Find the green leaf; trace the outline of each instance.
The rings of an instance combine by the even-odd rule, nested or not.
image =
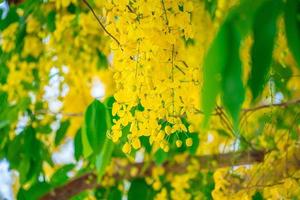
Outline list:
[[[289,81],[292,78],[293,74],[293,73],[290,67],[288,66],[283,65],[279,63],[274,63],[272,66],[272,72],[273,72],[272,76],[272,80],[273,80],[275,84],[276,90],[282,92],[285,97],[290,95],[290,90],[286,89],[288,88],[287,85]]]
[[[50,124],[45,124],[47,125],[41,125],[37,127],[36,126],[36,131],[40,133],[43,133],[48,134],[52,132],[52,130],[50,126]]]
[[[152,189],[152,187],[148,186],[145,180],[141,178],[137,178],[139,179],[134,179],[131,183],[131,185],[128,192],[128,200],[135,200],[139,199],[148,200],[152,200],[154,195],[154,193]]]
[[[86,126],[84,122],[83,127],[81,130],[81,132],[80,136],[81,134],[82,146],[83,154],[84,158],[88,158],[89,156],[93,154],[93,150],[88,140],[88,139],[85,126]]]
[[[242,71],[241,67],[242,67],[239,55],[240,43],[241,37],[239,32],[234,25],[234,20],[231,20],[223,25],[226,30],[226,34],[227,36],[226,40],[231,42],[229,46],[228,44],[227,51],[227,60],[222,73],[222,101],[226,109],[230,114],[234,122],[237,123],[239,114],[242,104],[244,100],[244,93],[245,93],[242,80]]]
[[[10,124],[8,120],[0,120],[0,129],[1,129],[9,125]]]
[[[205,2],[205,8],[209,13],[212,19],[216,18],[215,17],[215,13],[217,8],[218,0],[207,0],[203,1]]]
[[[99,181],[101,179],[105,172],[106,166],[110,163],[112,155],[114,149],[114,145],[111,139],[107,138],[105,133],[103,148],[102,146],[100,152],[96,157],[96,167]],[[106,99],[105,102],[106,107],[104,113],[105,111],[106,118],[105,116],[106,123],[108,127],[106,128],[110,129],[112,125],[112,115],[111,111],[113,102],[114,102],[114,98],[112,97],[110,97]]]
[[[205,57],[203,69],[204,73],[203,77],[204,81],[203,84],[202,99],[202,103],[203,111],[205,115],[205,121],[204,125],[206,126],[209,120],[209,116],[214,109],[217,96],[220,91],[221,85],[222,72],[225,67],[227,61],[228,47],[228,34],[227,27],[223,25],[220,29],[212,43]]]
[[[20,189],[18,195],[17,199],[20,200],[37,200],[45,194],[51,190],[51,185],[49,183],[45,182],[37,182],[28,189],[29,190]]]
[[[25,184],[28,179],[27,177],[30,169],[30,160],[27,158],[22,158],[22,160],[19,164],[17,168],[17,169],[20,174],[20,182],[21,184]]]
[[[160,165],[167,159],[168,155],[166,152],[165,152],[160,148],[155,152],[154,156],[154,160],[156,164]]]
[[[253,30],[254,42],[251,51],[252,66],[248,83],[251,90],[253,96],[253,100],[256,100],[263,90],[265,84],[267,80],[267,76],[271,65],[273,49],[274,47],[274,42],[276,34],[276,28],[277,30],[276,24],[278,16],[280,12],[281,6],[281,0],[268,0],[259,7],[254,17]]]
[[[193,143],[191,147],[189,147],[189,152],[193,155],[195,155],[199,145],[199,141],[200,143],[198,133],[191,133],[190,136],[192,139]]]
[[[70,178],[68,175],[68,171],[69,172],[74,169],[75,165],[73,164],[68,164],[58,169],[52,176],[50,180],[52,186],[55,187],[59,186],[67,182]]]
[[[111,200],[121,200],[122,198],[122,192],[116,187],[112,187],[109,192],[108,198],[106,199]]]
[[[23,48],[24,44],[24,39],[26,35],[26,24],[25,19],[21,18],[20,20],[18,29],[16,33],[16,37],[15,44],[16,50],[19,54],[22,53]]]
[[[53,9],[52,11],[50,11],[47,17],[47,27],[50,32],[54,32],[56,28],[56,23],[55,25],[56,19],[56,13]]]
[[[104,174],[107,166],[110,162],[111,160],[111,156],[113,151],[114,145],[112,141],[108,138],[105,138],[105,142],[99,154],[97,155],[96,156],[96,166],[98,178],[100,180]]]
[[[77,161],[78,161],[80,157],[82,154],[82,148],[83,150],[82,144],[81,129],[79,129],[76,134],[74,140],[74,156]]]
[[[142,145],[145,149],[147,153],[150,153],[152,149],[152,147],[149,141],[149,137],[143,136],[141,136],[140,139]]]
[[[86,134],[88,141],[88,142],[95,153],[99,153],[104,143],[106,137],[107,127],[107,122],[106,109],[104,105],[99,101],[95,99],[88,107],[85,113],[84,128],[83,126],[84,132],[83,130],[82,134]]]
[[[9,10],[9,11],[7,15],[4,19],[1,19],[0,28],[1,31],[7,28],[11,23],[16,22],[19,20],[19,17],[16,11],[16,8],[15,7],[11,7]]]
[[[97,69],[107,69],[108,65],[108,61],[106,55],[101,52],[102,51],[97,50],[98,60],[97,65]]]
[[[68,120],[61,122],[60,126],[56,133],[55,140],[55,144],[56,146],[60,144],[61,141],[63,140],[70,125],[70,121]]]
[[[300,68],[300,26],[299,11],[300,1],[298,0],[287,0],[286,2],[284,14],[285,26],[286,35],[289,48],[293,55],[297,63],[299,68]]]
[[[8,67],[4,64],[5,63],[0,62],[0,84],[6,84],[7,80],[7,78],[9,71]]]
[[[261,193],[257,191],[252,197],[252,200],[264,200],[264,199]]]

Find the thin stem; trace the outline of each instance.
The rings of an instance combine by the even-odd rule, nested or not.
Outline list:
[[[115,40],[115,41],[120,47],[120,42],[116,39],[117,38],[113,36],[105,27],[96,14],[94,10],[88,2],[87,0],[83,0],[83,1],[91,11],[101,27],[105,32],[106,33],[114,40]]]

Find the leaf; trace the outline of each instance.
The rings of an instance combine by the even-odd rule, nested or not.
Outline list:
[[[18,200],[36,200],[38,199],[51,190],[51,185],[49,183],[45,182],[37,182],[28,189],[29,190],[20,189],[18,195]]]
[[[9,73],[9,69],[8,68],[4,63],[0,62],[0,84],[6,84],[7,80],[7,77]]]
[[[227,60],[222,73],[222,101],[226,109],[230,114],[234,122],[237,123],[239,114],[242,104],[244,100],[244,93],[245,93],[242,80],[242,71],[241,67],[242,67],[239,55],[240,43],[241,37],[234,25],[234,21],[230,20],[223,25],[227,32],[226,34],[227,36],[226,40],[230,41],[230,45],[228,45],[227,50],[228,54],[227,55]]]
[[[295,59],[297,63],[299,68],[300,68],[300,28],[299,11],[300,1],[298,0],[287,0],[286,3],[284,12],[285,28],[288,46]]]
[[[10,124],[8,120],[0,120],[0,129],[1,129],[9,125]]]
[[[81,132],[80,136],[81,134],[82,146],[83,154],[84,158],[88,158],[92,153],[93,155],[93,150],[88,140],[88,139],[85,126],[87,125],[83,124],[83,129],[82,127]]]
[[[27,178],[30,168],[30,160],[27,158],[22,158],[22,160],[19,164],[17,168],[18,172],[19,170],[20,176],[20,182],[21,184],[25,184],[27,182],[28,178]]]
[[[131,185],[128,192],[128,200],[135,200],[139,199],[148,200],[152,200],[154,195],[154,193],[151,187],[147,185],[145,179],[139,178],[138,179],[134,179],[131,183]]]
[[[82,134],[86,134],[88,141],[88,142],[95,153],[99,153],[104,143],[106,137],[107,127],[107,122],[106,109],[104,105],[99,101],[95,99],[88,107],[85,113],[84,128],[83,126],[84,132],[83,130]]]
[[[147,153],[151,153],[152,147],[149,141],[149,137],[143,136],[141,136],[140,139],[142,145],[145,149]]]
[[[96,156],[96,166],[98,178],[100,180],[104,174],[107,166],[110,162],[111,160],[111,156],[113,151],[114,145],[112,141],[108,138],[105,138],[105,142],[99,154],[97,155]]]
[[[97,50],[98,60],[97,65],[97,69],[107,69],[108,65],[108,61],[106,55],[101,52],[102,51]]]
[[[285,97],[290,95],[290,90],[287,89],[287,85],[290,79],[292,78],[293,74],[291,68],[288,66],[283,65],[279,63],[274,63],[272,66],[272,72],[273,72],[272,76],[272,80],[273,80],[275,84],[276,90],[282,92]]]
[[[189,147],[189,152],[193,155],[195,155],[199,145],[200,140],[199,142],[199,140],[198,133],[191,133],[190,136],[192,139],[193,143],[191,147]]]
[[[96,157],[96,167],[99,181],[101,179],[105,172],[105,170],[108,164],[110,163],[112,154],[114,149],[114,145],[111,139],[107,138],[105,133],[104,138],[104,144],[102,148],[101,146],[101,150],[100,152]],[[112,125],[112,114],[111,109],[112,111],[112,106],[114,102],[115,101],[113,97],[110,97],[105,100],[106,109],[105,107],[105,114],[106,116],[105,121],[108,127],[106,128],[110,129]]]
[[[60,144],[60,143],[63,139],[65,136],[68,129],[70,125],[70,121],[68,120],[61,122],[60,126],[56,133],[55,140],[55,144],[56,146]]]
[[[228,46],[227,33],[226,26],[221,26],[221,27],[210,47],[206,56],[205,56],[203,69],[204,73],[203,77],[204,81],[203,84],[202,99],[202,103],[203,111],[205,115],[205,120],[204,125],[208,124],[209,116],[214,108],[217,96],[220,91],[221,85],[221,74],[225,66],[227,61]]]
[[[48,192],[50,191],[51,187],[52,186],[48,183],[44,182],[41,182],[37,183],[31,187],[27,194],[28,197],[31,197],[27,199],[38,199]]]
[[[112,187],[109,192],[108,197],[107,199],[110,200],[121,200],[122,198],[122,192],[116,187]]]
[[[16,22],[19,20],[19,17],[16,11],[17,9],[14,7],[12,7],[10,8],[8,13],[4,19],[1,19],[0,28],[1,31],[7,28],[11,23]]]
[[[264,199],[261,193],[257,191],[252,197],[252,200],[264,200]]]
[[[59,186],[65,183],[70,179],[68,175],[69,172],[73,169],[74,169],[75,165],[73,164],[69,164],[65,165],[58,169],[52,176],[50,180],[52,186],[55,187]]]
[[[248,84],[251,90],[253,96],[253,100],[256,100],[263,90],[265,84],[267,80],[267,76],[271,65],[273,48],[274,48],[274,42],[276,34],[276,26],[277,18],[280,12],[281,6],[281,0],[268,0],[259,7],[254,17],[253,30],[254,42],[251,51],[252,66],[249,79]]]
[[[82,148],[83,150],[82,144],[81,129],[79,129],[76,134],[74,140],[74,156],[77,161],[78,161],[80,157],[82,154]]]
[[[218,0],[205,0],[205,8],[209,13],[212,19],[216,18],[215,17],[215,13],[217,8]]]
[[[40,133],[43,133],[48,134],[52,132],[52,130],[50,126],[50,124],[45,124],[47,125],[41,125],[37,127],[36,126],[36,131]]]
[[[55,25],[56,19],[56,13],[53,9],[52,11],[50,11],[47,17],[47,27],[50,32],[54,32],[56,28],[56,23]]]
[[[154,160],[156,164],[160,165],[167,159],[168,155],[166,152],[165,152],[160,148],[155,152],[154,156]]]
[[[16,50],[19,54],[22,53],[23,48],[24,44],[24,39],[26,35],[26,23],[24,19],[22,17],[20,20],[18,29],[16,33],[15,48]]]

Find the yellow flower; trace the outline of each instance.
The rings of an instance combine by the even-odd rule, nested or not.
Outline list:
[[[24,40],[24,45],[22,55],[25,56],[29,56],[38,57],[42,51],[43,47],[42,48],[42,43],[40,39],[34,36],[28,35],[30,36],[26,36]]]
[[[185,142],[186,142],[186,146],[189,147],[191,147],[193,144],[193,140],[191,138],[187,138]]]
[[[182,145],[182,141],[181,140],[178,140],[176,141],[176,145],[179,149]]]
[[[129,143],[127,142],[123,145],[122,150],[125,154],[126,154],[130,153],[131,149],[131,147]]]

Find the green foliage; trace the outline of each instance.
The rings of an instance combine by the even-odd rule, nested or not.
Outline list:
[[[36,200],[40,199],[41,196],[50,191],[51,187],[51,185],[45,182],[39,182],[35,184],[31,187],[31,188],[27,190],[23,189],[20,190],[17,196],[17,199],[20,200]]]
[[[98,57],[97,68],[100,69],[106,69],[108,66],[108,61],[106,55],[101,52],[102,51],[97,50]]]
[[[205,2],[205,7],[206,9],[209,13],[213,20],[215,17],[215,13],[217,8],[218,0],[204,0]]]
[[[107,127],[107,117],[105,105],[100,102],[101,101],[95,100],[87,107],[87,109],[85,113],[85,122],[82,131],[82,135],[87,137],[87,141],[84,142],[83,147],[84,149],[87,148],[87,142],[95,153],[99,153],[104,143],[106,137]]]
[[[286,35],[288,43],[289,48],[293,55],[298,65],[299,68],[300,66],[300,28],[299,11],[299,7],[300,3],[299,0],[287,0],[286,2],[284,14],[285,24]]]
[[[245,94],[244,87],[242,81],[241,75],[242,75],[241,63],[239,55],[240,43],[241,37],[239,33],[234,25],[234,18],[232,21],[228,21],[223,25],[226,30],[226,39],[229,43],[226,50],[228,52],[225,65],[222,74],[222,100],[225,107],[228,111],[235,122],[235,127],[238,121],[239,113],[242,104],[244,100],[244,92]]]
[[[106,199],[109,200],[121,200],[122,198],[122,192],[116,187],[111,187],[109,188],[100,188],[95,190],[95,198],[98,200]]]
[[[143,179],[134,179],[131,183],[128,193],[128,200],[134,200],[138,199],[149,200],[153,199],[154,192],[152,188],[153,187],[148,186],[145,180]]]
[[[282,5],[281,0],[270,0],[265,2],[264,2],[262,6],[256,11],[254,18],[253,30],[254,42],[251,52],[252,66],[249,81],[249,86],[251,90],[253,97],[255,101],[262,91],[267,80],[267,76],[271,65],[272,56],[277,27],[277,18],[280,12]]]
[[[162,149],[158,149],[155,153],[154,156],[154,160],[156,164],[160,165],[165,162],[168,156],[168,153],[164,152]]]
[[[264,199],[261,193],[257,191],[252,197],[252,200],[263,200]]]
[[[13,7],[11,8],[10,8],[8,13],[6,17],[4,18],[6,19],[2,19],[0,25],[0,30],[3,30],[7,28],[10,24],[19,20],[19,17],[16,11],[16,9],[17,8]]]
[[[53,10],[54,11],[50,11],[47,17],[47,27],[50,32],[54,32],[56,28],[55,21],[56,16],[56,12]]]
[[[56,133],[55,138],[55,144],[56,146],[59,145],[64,138],[68,129],[70,125],[70,121],[68,120],[61,122],[60,126]]]
[[[215,102],[218,94],[220,92],[221,86],[222,76],[222,72],[225,67],[227,60],[228,48],[229,44],[227,39],[228,37],[227,26],[221,26],[221,27],[209,49],[207,54],[205,58],[203,69],[204,71],[204,75],[203,79],[204,81],[203,85],[202,98],[202,103],[203,111],[206,117],[205,123],[207,124],[209,116],[212,112],[215,106]]]
[[[68,164],[66,165],[65,165],[59,168],[52,176],[50,180],[51,185],[54,187],[56,187],[62,185],[68,181],[69,179],[68,172],[69,172],[76,166],[73,164]]]
[[[81,129],[79,129],[76,134],[74,140],[74,156],[77,161],[78,161],[81,156],[83,153],[83,146],[82,142]]]

